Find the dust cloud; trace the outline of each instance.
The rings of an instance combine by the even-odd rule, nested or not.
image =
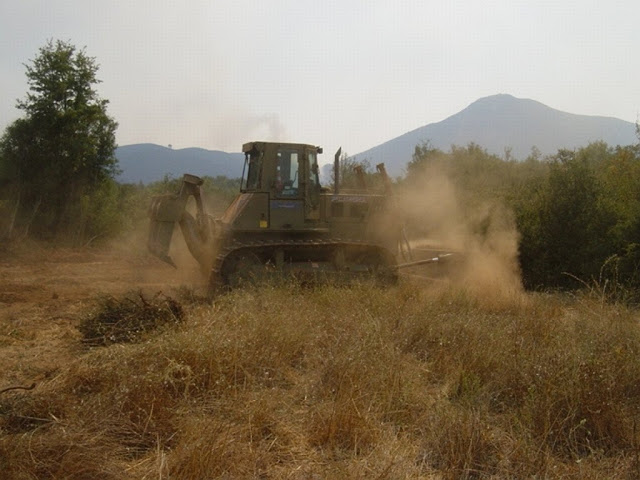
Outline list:
[[[147,249],[147,242],[149,231],[149,221],[145,220],[132,230],[109,243],[108,248],[114,252],[122,252],[122,259],[134,259],[127,264],[130,271],[125,276],[135,278],[139,289],[154,294],[169,288],[176,288],[182,286],[187,286],[198,289],[206,287],[207,277],[195,259],[190,253],[177,223],[174,228],[169,255],[175,263],[175,268],[150,254]]]
[[[414,258],[402,260],[408,262],[432,257],[437,253],[450,252],[454,254],[437,266],[427,266],[425,270],[440,269],[439,275],[450,285],[463,289],[482,302],[500,302],[522,296],[523,288],[518,263],[518,245],[519,237],[513,213],[488,192],[480,194],[465,191],[456,185],[447,174],[446,170],[433,165],[418,177],[410,177],[398,192],[390,220],[383,225],[386,231],[395,231],[402,219]],[[159,288],[180,283],[197,288],[207,285],[207,274],[190,253],[179,226],[175,226],[169,254],[178,268],[172,267],[149,255],[146,251],[148,221],[141,222],[138,229],[119,241],[114,247],[130,253],[137,250],[141,257],[146,256],[157,265],[148,274],[141,268],[135,273],[143,284]],[[216,217],[227,203],[220,198],[207,201],[207,211]],[[194,207],[191,202],[186,209],[195,215]],[[418,275],[419,266],[406,271]]]
[[[519,237],[513,213],[495,199],[478,197],[462,191],[452,182],[445,171],[434,166],[418,178],[412,178],[411,183],[404,188],[399,197],[397,207],[406,220],[406,228],[412,250],[418,253],[422,250],[429,251],[453,252],[448,278],[451,284],[462,287],[483,301],[491,299],[496,300],[521,296],[523,289],[518,263],[518,243]]]

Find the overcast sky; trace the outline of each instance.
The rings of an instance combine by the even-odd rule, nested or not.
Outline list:
[[[86,50],[100,64],[98,92],[110,102],[108,111],[118,122],[118,145],[149,142],[176,148],[195,147],[237,152],[249,140],[279,140],[324,145],[326,162],[338,146],[353,155],[419,127],[445,119],[481,97],[502,93],[535,100],[570,113],[611,116],[636,123],[640,109],[640,0],[469,1],[295,0],[229,1],[3,0],[0,5],[0,131],[22,114],[14,104],[28,92],[24,67],[50,39],[62,39]]]

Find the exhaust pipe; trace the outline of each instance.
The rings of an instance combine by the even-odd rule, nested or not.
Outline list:
[[[339,193],[340,181],[340,164],[341,146],[336,152],[334,158],[334,193],[337,194]]]

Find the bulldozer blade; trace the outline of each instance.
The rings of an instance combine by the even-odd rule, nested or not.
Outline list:
[[[450,253],[445,254],[441,254],[436,257],[399,264],[397,264],[392,268],[399,270],[406,268],[412,267],[434,263],[441,263],[454,255]]]

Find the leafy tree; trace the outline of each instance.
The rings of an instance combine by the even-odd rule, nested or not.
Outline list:
[[[444,154],[442,151],[434,147],[429,140],[427,140],[415,146],[411,161],[408,163],[407,168],[408,177],[419,174],[430,164],[436,160],[441,158]]]
[[[521,235],[520,256],[525,282],[530,286],[553,286],[568,287],[577,286],[573,276],[586,281],[596,278],[600,269],[610,255],[616,253],[619,245],[613,231],[618,216],[610,203],[605,202],[605,189],[597,174],[607,154],[602,145],[593,145],[576,151],[561,150],[550,160],[548,176],[538,186],[534,195],[529,192],[529,203],[521,205],[518,215]]]
[[[0,183],[9,192],[18,217],[27,229],[30,225],[41,235],[90,235],[92,217],[96,209],[91,207],[92,201],[103,201],[111,196],[99,191],[104,188],[113,192],[112,178],[117,172],[115,133],[118,124],[107,114],[107,100],[101,99],[96,91],[98,65],[93,58],[69,43],[61,41],[49,41],[26,67],[26,74],[29,90],[24,99],[17,102],[17,108],[24,112],[24,117],[17,120],[8,127],[0,140]]]
[[[556,155],[543,159],[535,147],[526,161],[520,162],[494,156],[473,142],[465,147],[452,146],[448,153],[434,148],[427,142],[416,147],[405,179],[400,183],[401,189],[439,192],[438,182],[444,178],[455,187],[456,205],[474,232],[483,233],[485,217],[480,216],[481,223],[475,223],[474,209],[479,205],[503,205],[514,212],[519,234],[519,259],[525,285],[530,288],[578,288],[594,280],[610,289],[613,284],[621,287],[617,293],[640,304],[640,144],[613,148],[602,142],[595,142],[576,150],[559,150]],[[433,217],[426,222],[411,226],[412,231],[429,230]],[[429,205],[425,204],[421,208],[426,211]]]

